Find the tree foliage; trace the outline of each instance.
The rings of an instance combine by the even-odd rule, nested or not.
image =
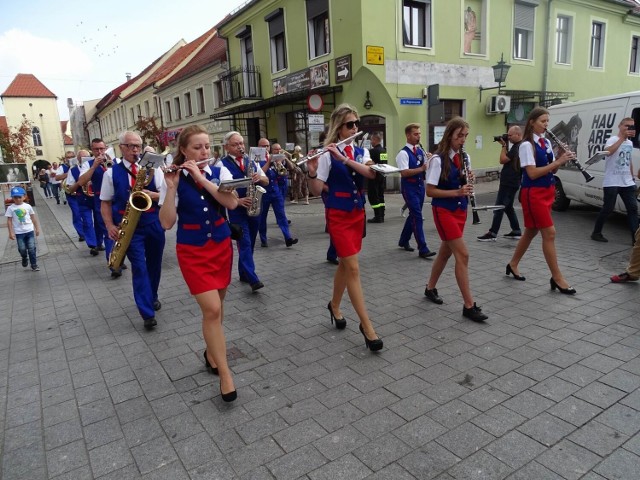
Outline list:
[[[32,142],[32,122],[25,118],[18,127],[9,127],[9,130],[0,131],[0,147],[2,151],[5,163],[26,163],[30,160],[35,160],[35,149]]]
[[[158,118],[154,116],[148,117],[140,116],[135,124],[135,129],[139,132],[143,142],[155,148],[159,151],[163,149],[164,145],[162,140],[163,136],[163,131],[161,127],[159,127],[157,122]]]

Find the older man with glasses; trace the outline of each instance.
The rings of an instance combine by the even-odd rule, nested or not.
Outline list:
[[[151,207],[142,213],[132,237],[127,253],[131,266],[134,297],[138,310],[144,321],[144,328],[151,331],[156,325],[155,312],[162,307],[158,297],[158,289],[160,281],[162,259],[165,242],[165,235],[159,221],[159,191],[164,179],[161,169],[155,169],[152,177],[146,179],[141,191],[150,196],[152,202]],[[102,215],[110,240],[118,241],[118,229],[126,209],[132,189],[136,186],[136,179],[141,167],[138,162],[143,146],[139,135],[129,130],[119,135],[119,145],[123,155],[122,160],[104,173],[100,195]]]

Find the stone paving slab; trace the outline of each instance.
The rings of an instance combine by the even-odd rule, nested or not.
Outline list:
[[[516,282],[502,274],[517,242],[501,238],[486,244],[474,239],[487,231],[492,214],[481,212],[482,226],[467,225],[465,236],[470,253],[470,279],[476,301],[490,317],[486,324],[471,323],[461,317],[461,300],[450,263],[437,286],[445,304],[430,304],[422,295],[431,263],[396,247],[403,220],[400,216],[401,196],[388,194],[385,224],[369,225],[359,263],[367,307],[386,348],[374,355],[366,350],[347,296],[342,306],[349,325],[341,332],[330,327],[326,306],[331,294],[334,266],[324,261],[327,243],[321,202],[286,206],[299,245],[287,249],[272,216],[269,225],[269,247],[255,250],[257,272],[266,287],[253,295],[234,273],[225,304],[225,329],[239,398],[232,405],[222,403],[216,379],[207,373],[202,362],[203,341],[198,307],[186,289],[175,259],[175,231],[167,233],[160,298],[163,304],[155,331],[146,333],[133,303],[130,272],[113,281],[107,273],[103,256],[91,257],[72,229],[69,207],[39,198],[37,207],[44,229],[39,241],[40,272],[25,271],[19,264],[15,242],[6,241],[6,228],[0,228],[0,427],[1,478],[6,479],[387,479],[637,479],[640,468],[640,310],[637,284],[612,285],[607,277],[624,269],[630,252],[624,218],[613,215],[605,227],[608,244],[592,242],[589,237],[597,211],[579,206],[555,215],[560,268],[579,293],[569,297],[551,291],[539,239],[535,239],[520,266],[528,281]],[[429,207],[425,206],[425,232],[431,249],[439,246]],[[478,185],[478,204],[493,204],[495,183]]]

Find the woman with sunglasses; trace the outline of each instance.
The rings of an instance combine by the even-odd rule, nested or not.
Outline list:
[[[365,178],[371,179],[375,178],[375,171],[366,165],[370,158],[368,150],[352,145],[352,141],[337,145],[341,141],[358,133],[359,121],[357,110],[348,104],[341,104],[332,112],[327,136],[324,143],[326,151],[322,155],[307,162],[308,169],[309,187],[314,196],[320,195],[326,185],[326,198],[325,205],[328,230],[340,261],[334,277],[333,294],[328,306],[331,321],[337,329],[344,329],[347,321],[341,313],[340,306],[345,288],[360,321],[359,328],[364,337],[366,347],[373,351],[381,350],[384,342],[377,335],[367,313],[359,274],[358,254],[361,249],[365,226],[364,195]]]

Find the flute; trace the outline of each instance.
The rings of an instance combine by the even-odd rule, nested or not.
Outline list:
[[[184,168],[183,165],[170,165],[165,167],[161,167],[161,170],[165,173],[171,173],[175,172]],[[209,163],[214,160],[216,160],[215,156],[210,158],[205,160],[198,161],[197,160],[196,165],[200,165],[204,163]]]
[[[328,150],[325,148],[323,148],[318,151],[312,155],[308,155],[297,161],[298,166],[310,160],[318,157],[325,153]],[[347,143],[364,134],[364,131],[360,131],[355,134],[336,143],[335,145],[338,146]]]

